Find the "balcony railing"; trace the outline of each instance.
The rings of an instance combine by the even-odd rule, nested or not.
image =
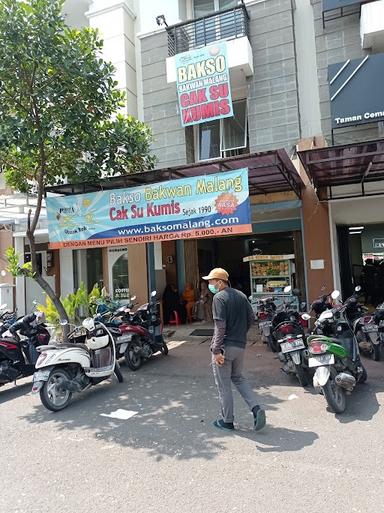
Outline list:
[[[219,40],[228,40],[248,36],[249,26],[249,16],[244,4],[239,6],[218,12],[187,22],[180,23],[167,28],[168,38],[168,55],[173,56],[179,53],[197,48],[200,48]]]

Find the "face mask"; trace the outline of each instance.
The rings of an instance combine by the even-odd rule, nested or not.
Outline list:
[[[219,291],[219,290],[215,285],[211,284],[209,284],[208,287],[211,293],[214,294],[218,293]]]

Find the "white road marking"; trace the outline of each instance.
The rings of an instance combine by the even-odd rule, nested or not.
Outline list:
[[[127,420],[132,417],[138,413],[137,411],[133,411],[121,409],[117,409],[117,410],[112,412],[108,414],[102,413],[100,416],[118,419],[123,420]]]

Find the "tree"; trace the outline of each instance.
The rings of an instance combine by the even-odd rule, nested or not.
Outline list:
[[[67,26],[61,13],[64,0],[1,0],[0,7],[0,164],[4,171],[7,184],[20,192],[37,194],[37,206],[34,212],[29,211],[26,234],[29,242],[31,254],[31,269],[20,267],[19,272],[33,277],[54,303],[62,320],[67,320],[65,309],[51,287],[39,273],[36,258],[35,232],[40,216],[45,186],[63,183],[66,179],[71,183],[85,182],[97,183],[99,179],[114,175],[142,171],[154,168],[154,157],[150,154],[151,132],[148,126],[130,116],[124,116],[118,113],[124,103],[124,96],[117,88],[113,66],[102,59],[101,52],[103,44],[96,31],[89,28],[78,30]]]

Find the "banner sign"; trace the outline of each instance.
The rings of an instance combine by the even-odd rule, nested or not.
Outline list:
[[[384,68],[384,54],[374,54],[357,59],[331,65],[328,68],[329,89],[331,104],[332,129],[374,122],[384,121],[384,105],[383,90]]]
[[[226,41],[219,41],[212,45],[178,54],[175,56],[177,93],[181,117],[181,122],[183,127],[226,117],[232,117],[233,113],[228,65]]]
[[[245,168],[228,172],[150,184],[128,189],[119,189],[79,195],[50,197],[46,199],[50,248],[81,248],[153,242],[169,240],[198,238],[250,233],[252,229],[249,200],[248,177],[248,169]]]

